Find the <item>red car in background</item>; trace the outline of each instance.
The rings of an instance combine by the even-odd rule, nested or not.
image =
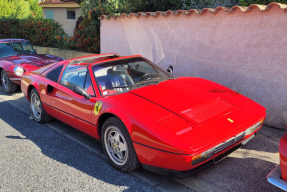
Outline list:
[[[176,77],[145,58],[140,56],[122,57],[116,54],[101,54],[62,61],[41,68],[24,75],[21,82],[22,91],[30,103],[33,117],[36,122],[45,123],[53,117],[58,119],[101,141],[104,151],[113,167],[124,172],[131,172],[141,165],[148,170],[172,177],[181,178],[188,177],[208,165],[216,163],[230,153],[248,142],[252,138],[262,125],[266,114],[264,107],[232,90],[216,83],[204,79],[192,77]]]
[[[269,173],[267,177],[268,181],[272,184],[286,191],[287,191],[287,134],[285,134],[281,139],[279,145],[280,162],[281,163]]]
[[[48,64],[54,63],[65,59],[59,57],[50,55],[38,54],[37,53],[32,46],[29,41],[22,39],[0,39],[0,74],[1,84],[6,92],[9,93],[15,92],[17,89],[17,85],[20,85],[21,79],[24,74],[31,71],[39,68]]]

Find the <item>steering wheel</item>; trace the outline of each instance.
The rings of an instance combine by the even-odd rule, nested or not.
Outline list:
[[[141,77],[140,78],[138,81],[139,82],[143,80],[148,76],[152,74],[151,73],[147,73],[145,74]]]

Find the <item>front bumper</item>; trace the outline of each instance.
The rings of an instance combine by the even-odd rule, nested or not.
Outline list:
[[[193,175],[210,166],[217,163],[223,159],[228,155],[236,150],[241,147],[242,147],[243,144],[240,143],[227,151],[216,157],[193,169],[186,171],[179,171],[168,169],[166,169],[149,165],[143,164],[142,165],[143,168],[152,172],[153,172],[170,177],[174,178],[183,179]]]
[[[267,176],[267,180],[272,184],[283,190],[287,191],[287,182],[281,179],[281,169],[280,165],[277,165]]]
[[[19,77],[13,78],[15,77],[9,79],[11,80],[11,81],[16,84],[19,85],[21,84],[21,78]]]
[[[138,156],[138,158],[144,168],[153,172],[154,172],[171,177],[180,178],[185,178],[190,176],[210,165],[214,164],[220,161],[225,157],[251,140],[256,134],[255,133],[247,138],[238,141],[232,145],[221,151],[216,154],[212,157],[195,165],[192,164],[192,160],[193,156],[191,155],[185,155],[177,154],[153,148],[139,144],[134,142],[134,147]]]

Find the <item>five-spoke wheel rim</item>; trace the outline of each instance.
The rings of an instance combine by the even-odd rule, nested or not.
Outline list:
[[[41,117],[42,110],[41,103],[41,102],[38,95],[35,93],[33,93],[31,97],[31,108],[34,116],[38,121]]]
[[[125,164],[128,158],[128,150],[127,143],[123,135],[119,129],[117,127],[113,126],[109,126],[106,130],[104,135],[104,139],[105,147],[110,158],[115,164],[120,165],[120,166]]]
[[[1,81],[2,79],[2,84],[7,91],[8,88],[8,83],[9,79],[6,73],[4,72],[2,72],[2,76]]]

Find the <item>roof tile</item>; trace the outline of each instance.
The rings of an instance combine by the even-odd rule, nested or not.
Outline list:
[[[272,8],[273,7],[278,6],[279,8],[287,10],[287,5],[279,3],[274,2],[267,5],[265,5],[253,4],[248,7],[240,6],[234,6],[231,8],[224,7],[210,8],[205,8],[201,10],[199,9],[181,10],[173,11],[169,10],[165,12],[164,11],[150,12],[144,12],[132,13],[126,14],[128,13],[123,13],[119,16],[117,16],[111,17],[115,19],[120,17],[121,18],[130,17],[128,18],[134,17],[138,18],[142,16],[143,17],[147,17],[151,16],[156,18],[161,15],[162,16],[166,16],[173,15],[177,16],[181,14],[186,15],[190,15],[194,13],[201,15],[207,12],[214,14],[218,13],[221,9],[222,10],[227,13],[231,13],[236,11],[247,12],[251,11],[257,8],[261,11],[265,11]],[[102,15],[100,18],[101,20],[110,18],[106,15]]]
[[[74,1],[66,1],[66,2],[59,0],[46,0],[38,2],[39,6],[41,4],[64,4],[77,3]]]

